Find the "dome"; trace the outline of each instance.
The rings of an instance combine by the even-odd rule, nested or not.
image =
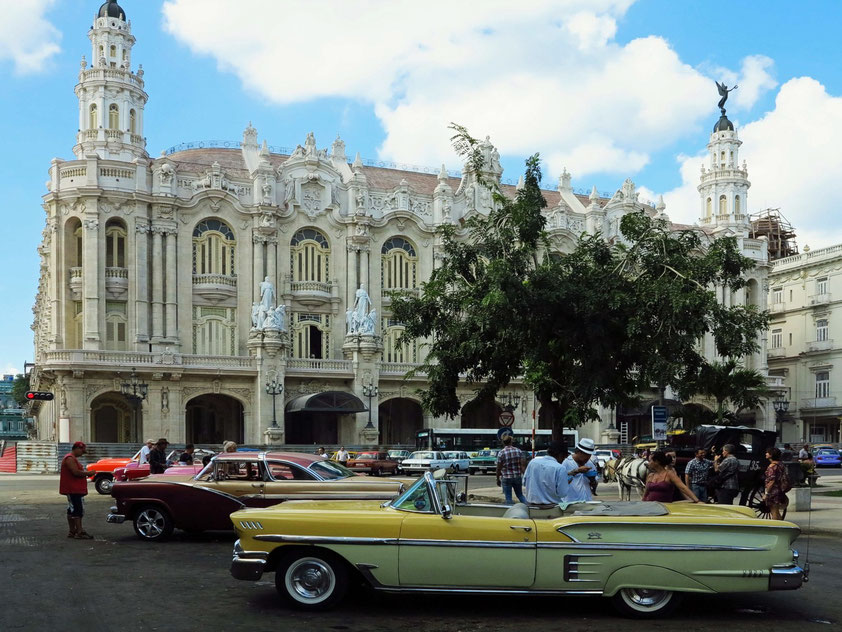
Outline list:
[[[116,0],[108,0],[107,2],[103,3],[98,12],[97,17],[109,17],[118,18],[126,22],[125,12],[118,4]]]
[[[718,132],[727,131],[734,131],[734,126],[732,122],[723,114],[715,125],[713,129],[714,133]]]

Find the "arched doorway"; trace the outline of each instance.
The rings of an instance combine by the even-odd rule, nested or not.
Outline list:
[[[394,445],[399,444],[414,445],[416,432],[423,427],[423,412],[419,403],[407,398],[392,398],[380,404],[378,408],[379,430],[379,442],[384,445]]]
[[[244,439],[243,405],[235,398],[221,394],[204,394],[189,400],[185,408],[186,420],[186,437],[188,442],[200,444],[219,444],[228,440],[242,443]]]
[[[139,431],[141,412],[139,407],[137,411],[137,419],[134,419],[134,411],[122,394],[115,392],[108,392],[98,396],[91,402],[91,441],[99,443],[133,443],[139,441]]]
[[[461,412],[461,428],[480,428],[485,429],[500,427],[499,416],[502,411],[502,407],[495,400],[487,399],[482,401],[472,400],[464,405]]]
[[[354,435],[355,414],[368,410],[360,399],[352,393],[340,391],[326,391],[318,393],[306,394],[290,400],[285,407],[285,426],[286,444],[336,444],[342,442],[352,442],[347,440]],[[339,433],[342,426],[343,432]],[[344,437],[340,440],[340,434]]]

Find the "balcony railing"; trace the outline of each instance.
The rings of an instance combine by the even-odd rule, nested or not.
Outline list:
[[[92,365],[92,367],[145,367],[166,366],[186,368],[209,369],[217,368],[256,371],[255,360],[249,356],[225,356],[170,353],[159,353],[93,350],[58,350],[43,352],[43,363],[50,367],[58,365],[67,366],[75,366]]]
[[[767,351],[767,357],[770,359],[782,358],[786,357],[786,350],[782,346],[777,348],[769,348]]]
[[[293,293],[306,292],[322,292],[330,295],[331,287],[330,283],[314,281],[293,281],[291,284],[291,290]]]
[[[193,293],[213,303],[217,303],[229,299],[236,297],[237,291],[237,276],[233,275],[213,274],[193,274]]]
[[[124,267],[106,267],[105,272],[106,279],[128,279],[128,269]]]
[[[236,288],[237,284],[237,275],[209,274],[193,274],[193,285],[222,285]]]
[[[770,313],[781,313],[786,311],[786,304],[782,302],[777,303],[772,303],[769,307]]]
[[[815,341],[811,341],[807,342],[806,347],[807,352],[818,352],[829,351],[834,348],[833,344],[833,340],[826,339],[826,340]]]
[[[802,400],[801,409],[813,409],[836,408],[836,397],[811,398]]]
[[[341,359],[291,358],[287,360],[287,373],[321,373],[325,374],[336,373],[349,374],[353,373],[353,368],[352,361]]]
[[[831,294],[827,293],[823,293],[815,295],[809,297],[809,305],[814,306],[825,305],[830,303],[832,299]]]
[[[383,375],[398,375],[402,376],[413,370],[417,369],[422,365],[417,363],[397,363],[383,362],[381,364],[380,373]],[[426,372],[419,371],[414,375],[421,376],[426,375]]]

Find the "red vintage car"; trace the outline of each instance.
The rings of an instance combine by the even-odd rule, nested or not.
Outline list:
[[[393,474],[397,473],[399,465],[398,461],[390,458],[387,452],[361,452],[354,458],[348,461],[347,467],[352,471],[369,473],[373,476],[378,476],[384,474]]]
[[[129,463],[139,463],[140,450],[134,456],[130,458],[122,457],[100,459],[93,463],[87,465],[88,470],[94,472],[89,478],[93,482],[97,492],[104,495],[110,494],[114,478],[114,471],[119,468],[125,468]]]
[[[266,507],[289,500],[387,500],[399,493],[410,480],[394,478],[386,480],[358,475],[339,464],[314,455],[276,452],[236,452],[217,455],[201,472],[191,477],[160,474],[137,480],[114,483],[111,494],[116,502],[106,519],[110,523],[132,522],[139,538],[149,541],[165,540],[176,528],[191,532],[209,530],[230,530],[232,526],[229,516],[232,512],[248,507]]]

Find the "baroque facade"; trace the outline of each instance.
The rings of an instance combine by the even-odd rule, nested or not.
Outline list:
[[[411,443],[420,427],[496,427],[500,405],[472,406],[473,390],[466,384],[459,397],[467,404],[460,419],[431,419],[420,407],[416,391],[426,383],[423,375],[404,376],[424,359],[422,343],[398,345],[402,326],[389,317],[389,290],[416,291],[438,263],[441,250],[437,227],[490,211],[493,195],[468,168],[457,176],[372,166],[347,156],[344,142],[338,136],[329,148],[319,147],[312,133],[291,152],[272,151],[249,123],[240,142],[227,147],[198,145],[150,159],[145,147],[143,112],[147,101],[141,67],[132,71],[132,27],[116,1],[103,3],[91,27],[92,65],[83,56],[78,80],[79,130],[72,160],[53,159],[43,207],[47,218],[40,248],[41,274],[34,312],[35,350],[34,388],[54,390],[57,397],[34,410],[40,439],[130,442],[163,435],[176,442],[217,443],[229,439],[252,444],[309,443],[383,444]],[[738,135],[723,113],[709,141],[710,161],[701,174],[702,217],[697,228],[711,239],[734,233],[758,264],[745,292],[721,292],[723,302],[748,301],[764,307],[768,255],[763,241],[748,238],[747,171],[738,162]],[[547,190],[547,228],[558,251],[571,251],[582,231],[616,237],[621,216],[639,210],[666,218],[664,204],[642,203],[630,179],[612,196],[575,194],[566,169],[554,190]],[[645,411],[603,411],[603,420],[579,430],[599,441],[627,440],[646,429]],[[532,399],[517,382],[508,389],[521,397],[514,425],[532,427]],[[486,139],[484,181],[500,182],[502,170],[496,148]],[[149,386],[145,399],[127,397],[120,392],[131,376]],[[766,372],[765,338],[748,366]],[[500,185],[504,194],[515,195],[514,186]],[[759,410],[758,424],[766,424],[768,415]]]

